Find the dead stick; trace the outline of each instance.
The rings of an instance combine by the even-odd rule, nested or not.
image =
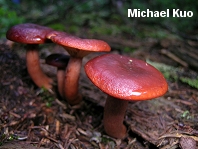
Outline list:
[[[188,64],[184,61],[177,57],[177,56],[170,52],[165,49],[163,49],[162,48],[161,53],[167,56],[180,64],[185,67],[188,67]]]

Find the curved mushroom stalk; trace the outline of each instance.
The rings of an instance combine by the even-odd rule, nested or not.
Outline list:
[[[24,24],[19,24],[12,27],[7,31],[6,35],[7,39],[11,40],[11,41],[27,44],[27,50],[26,55],[27,63],[27,67],[29,74],[31,77],[34,83],[39,87],[43,87],[51,91],[52,85],[52,79],[51,79],[46,75],[45,75],[40,66],[39,56],[38,49],[38,44],[42,44],[50,42],[45,36],[46,36],[46,34],[52,31],[52,29],[44,26],[42,26],[35,24],[30,23],[26,23]]]
[[[28,48],[26,54],[26,63],[28,72],[30,76],[34,82],[38,87],[43,87],[51,91],[53,80],[46,75],[42,70],[40,66],[39,55],[39,54],[38,50],[34,50],[37,49],[38,45],[29,45],[27,46]]]
[[[64,96],[64,83],[65,73],[65,69],[61,68],[57,68],[57,80],[58,88],[58,92],[63,99]]]
[[[123,139],[126,134],[126,128],[123,124],[124,117],[126,109],[127,109],[128,101],[132,101],[149,100],[161,96],[166,93],[167,89],[168,89],[168,85],[163,75],[157,69],[143,61],[133,58],[125,56],[113,54],[104,54],[106,55],[99,56],[91,60],[85,64],[85,71],[90,80],[99,88],[104,92],[109,95],[106,101],[104,112],[104,127],[107,134],[113,137]]]
[[[57,53],[53,53],[55,54],[52,54],[46,57],[45,62],[46,64],[57,67],[57,79],[58,91],[61,97],[63,98],[65,97],[64,88],[65,84],[64,86],[65,80],[65,70],[67,66],[70,59],[70,56],[62,54]]]
[[[125,125],[123,123],[126,110],[128,105],[128,101],[127,100],[125,101],[115,98],[111,96],[107,96],[106,103],[105,102],[104,112],[103,121],[105,132],[111,136],[112,137],[117,138],[121,138],[121,139],[125,138],[127,134],[127,130]]]
[[[55,43],[59,44],[60,45],[70,54],[71,58],[68,64],[65,74],[65,84],[64,88],[65,96],[66,100],[72,105],[78,104],[82,99],[82,95],[78,93],[78,87],[81,65],[82,67],[82,61],[83,57],[84,57],[90,53],[95,52],[107,52],[111,50],[110,46],[105,42],[100,40],[92,39],[82,39],[75,36],[70,35],[64,32],[56,31],[52,31],[46,35],[46,37]]]
[[[82,101],[82,97],[79,93],[78,90],[79,86],[79,82],[80,72],[82,64],[82,58],[79,58],[71,57],[69,61],[67,68],[66,66],[65,78],[65,82],[64,91],[65,97],[69,104],[74,105],[80,103],[81,99]]]

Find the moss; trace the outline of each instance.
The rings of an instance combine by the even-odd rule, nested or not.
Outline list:
[[[171,66],[161,63],[153,62],[149,60],[147,60],[147,62],[155,67],[160,71],[162,72],[164,76],[167,80],[180,81],[183,83],[185,83],[190,86],[194,88],[198,89],[198,76],[197,78],[193,78],[193,76],[191,77],[190,75],[188,76],[184,76],[184,72],[185,72],[183,68],[175,67]],[[190,71],[189,72],[188,74],[190,74]]]
[[[180,79],[183,83],[187,83],[188,85],[197,89],[198,89],[198,77],[195,79],[188,78],[186,77],[181,77]]]

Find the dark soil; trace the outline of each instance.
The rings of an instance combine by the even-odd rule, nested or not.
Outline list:
[[[21,148],[35,148],[40,147],[53,149],[57,148],[64,149],[62,148],[70,149],[81,148],[85,149],[98,148],[109,148],[138,149],[161,148],[165,149],[172,148],[194,149],[198,140],[198,115],[197,111],[198,105],[198,94],[197,90],[179,81],[172,80],[167,80],[169,87],[168,92],[162,97],[148,101],[130,103],[127,110],[124,123],[128,126],[128,135],[124,140],[114,139],[105,134],[102,123],[103,113],[103,109],[106,95],[93,85],[86,76],[82,67],[80,82],[80,91],[83,95],[83,102],[75,106],[68,105],[66,101],[62,100],[57,93],[57,88],[54,84],[54,93],[50,93],[41,89],[36,87],[27,73],[24,48],[18,44],[10,46],[3,41],[0,47],[0,138],[0,149]],[[149,58],[154,61],[168,64],[174,66],[179,66],[182,64],[161,53],[162,48],[168,49],[175,43],[170,43],[168,39],[163,45],[161,41],[149,41],[139,42],[135,45],[137,49],[135,53],[127,53],[113,49],[112,52],[128,55],[144,60]],[[45,57],[51,53],[64,53],[63,48],[53,45],[42,47],[41,58],[41,64]],[[45,64],[42,64],[43,70],[56,81],[56,69]],[[84,63],[99,54],[91,54],[84,59]],[[185,67],[186,72],[192,71],[191,67]],[[177,43],[183,44],[183,40],[178,40]]]

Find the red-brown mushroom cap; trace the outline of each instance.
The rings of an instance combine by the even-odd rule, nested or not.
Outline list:
[[[38,48],[38,44],[46,43],[46,42],[50,41],[45,37],[48,32],[52,31],[52,29],[47,27],[42,26],[35,24],[29,23],[25,23],[27,24],[19,24],[12,27],[7,31],[6,35],[7,39],[17,42],[23,43],[28,45],[26,48],[27,52],[26,53],[27,69],[30,76],[34,82],[38,87],[44,87],[50,91],[51,91],[52,85],[52,79],[47,76],[42,70],[40,66]]]
[[[113,54],[104,54],[106,55],[99,56],[87,62],[85,66],[85,71],[87,75],[93,83],[103,91],[108,94],[112,96],[120,99],[129,100],[147,100],[161,96],[167,92],[168,86],[166,81],[162,73],[152,66],[144,61],[129,57]]]
[[[27,23],[23,24],[19,24],[12,27],[7,31],[6,35],[7,39],[11,40],[12,41],[23,43],[30,44],[40,44],[45,43],[50,41],[45,37],[47,33],[48,33],[53,30],[52,29],[47,27],[42,26],[35,24],[30,23]]]
[[[62,98],[63,96],[64,98],[65,93],[64,92],[64,85],[65,81],[64,83],[65,77],[65,69],[67,66],[70,59],[70,56],[68,55],[57,53],[53,53],[55,54],[52,54],[47,57],[46,58],[45,60],[46,64],[51,65],[57,67],[57,77],[58,91]]]
[[[55,54],[52,54],[46,57],[45,60],[46,64],[54,66],[60,68],[65,68],[67,65],[69,61],[70,57],[70,56],[62,54],[57,53],[53,53]]]
[[[101,40],[93,39],[82,39],[78,37],[74,36],[71,35],[64,32],[56,31],[52,31],[46,35],[47,38],[53,41],[53,42],[58,44],[61,45],[66,48],[66,49],[71,56],[78,57],[83,57],[90,53],[91,52],[101,52],[110,51],[111,49],[109,45],[105,42]]]

